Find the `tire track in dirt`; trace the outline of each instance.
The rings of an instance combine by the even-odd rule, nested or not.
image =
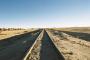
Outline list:
[[[48,35],[46,31],[47,30],[43,30],[42,35],[41,33],[41,37],[40,35],[37,40],[33,46],[33,48],[29,50],[31,51],[27,53],[30,53],[28,54],[27,54],[25,58],[23,59],[26,60],[64,60],[63,56],[61,54],[53,43],[49,36]]]

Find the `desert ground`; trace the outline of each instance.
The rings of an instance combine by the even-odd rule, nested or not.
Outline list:
[[[54,37],[56,41],[56,46],[57,44],[58,48],[62,53],[65,58],[65,60],[90,60],[90,28],[88,27],[76,27],[72,28],[60,28],[62,29],[58,28],[52,30],[53,36]]]
[[[0,32],[0,60],[90,60],[90,27],[73,27],[69,28],[54,28],[38,29],[23,29],[17,30],[19,29],[15,30],[7,30]]]
[[[3,30],[0,30],[0,40],[11,37],[17,35],[24,34],[22,33],[29,32],[34,30],[36,29],[19,29],[15,28],[11,30],[6,29],[6,30],[1,29]]]

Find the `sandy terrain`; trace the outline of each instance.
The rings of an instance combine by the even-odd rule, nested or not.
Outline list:
[[[21,58],[22,53],[23,54],[28,53],[26,54],[27,58],[27,59],[24,60],[90,60],[90,32],[89,34],[90,30],[89,28],[71,28],[73,29],[67,28],[69,29],[63,28],[65,29],[60,30],[62,29],[55,29],[49,30],[51,29],[45,29],[44,33],[43,33],[40,35],[36,34],[39,32],[36,32],[28,34],[31,31],[34,31],[32,30],[16,30],[8,31],[4,31],[0,33],[0,39],[4,39],[12,36],[16,36],[14,35],[18,36],[16,40],[16,37],[10,39],[2,40],[0,46],[2,47],[0,52],[1,56],[0,54],[1,59],[6,59],[10,58],[8,59],[11,60],[9,59],[13,60],[11,59],[16,60],[20,60]],[[31,49],[27,51],[31,51],[30,53],[25,51],[27,50],[26,48],[30,46],[31,48],[29,48]],[[31,40],[35,40],[36,41],[32,43],[32,48],[30,45],[31,44]],[[24,35],[20,37],[18,34]],[[39,37],[36,39],[36,38],[38,35]],[[22,57],[23,59],[25,56]],[[6,41],[9,40],[11,41]],[[28,33],[26,33],[27,31]],[[34,37],[35,39],[33,39]],[[25,33],[27,34],[24,34]],[[19,37],[21,38],[18,38]],[[16,53],[17,52],[19,53]],[[8,55],[9,54],[11,55]],[[20,55],[17,55],[18,54]],[[5,57],[7,58],[4,58]]]
[[[71,27],[69,28],[53,28],[56,30],[64,31],[75,32],[79,32],[86,33],[90,33],[90,27]]]
[[[90,42],[77,38],[74,37],[65,33],[56,31],[53,31],[52,34],[51,34],[54,40],[55,44],[58,48],[65,58],[65,60],[90,60]]]
[[[30,30],[18,30],[6,31],[2,31],[0,34],[0,40],[3,39],[7,38],[20,34],[30,31],[34,31],[32,30],[28,29]]]

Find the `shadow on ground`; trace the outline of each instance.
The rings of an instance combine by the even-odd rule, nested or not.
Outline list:
[[[88,33],[75,32],[62,31],[63,32],[73,36],[74,37],[82,39],[88,41],[90,41],[90,34]]]
[[[44,36],[42,42],[42,44],[40,54],[40,60],[66,60],[64,58],[55,46],[51,40],[46,32],[45,31]]]
[[[24,37],[29,35],[30,36],[34,33],[41,31],[42,30],[37,30],[35,31],[26,33],[19,35],[18,35],[8,38],[0,40],[0,50],[4,49],[3,48],[16,43],[19,41],[17,40],[23,40],[21,38],[23,37],[24,39]]]
[[[22,60],[25,55],[28,51],[28,50],[32,45],[36,39],[38,35],[39,35],[41,31],[39,30],[36,31],[27,33],[20,35],[18,36],[20,37],[16,36],[12,37],[7,39],[8,40],[0,41],[0,43],[5,42],[7,43],[5,45],[5,43],[1,45],[3,46],[1,50],[0,51],[0,60]],[[15,39],[16,38],[18,39]],[[3,47],[4,47],[4,48],[3,49]]]

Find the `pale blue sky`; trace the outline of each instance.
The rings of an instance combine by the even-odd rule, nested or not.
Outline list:
[[[90,0],[0,0],[0,27],[67,27],[72,26],[70,27],[75,26],[90,26]]]

